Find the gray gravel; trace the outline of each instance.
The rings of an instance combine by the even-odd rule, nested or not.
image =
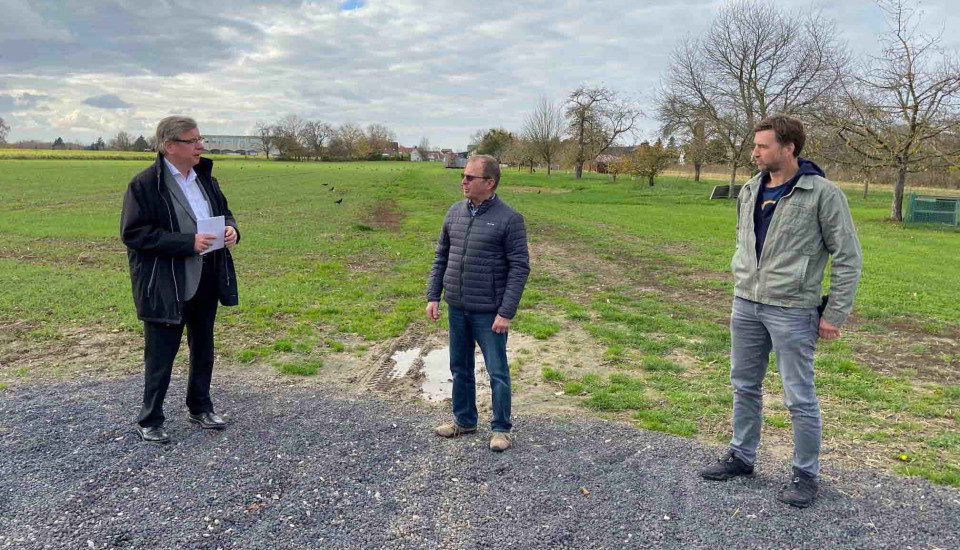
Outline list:
[[[814,508],[799,510],[778,503],[775,496],[790,468],[784,463],[763,463],[757,478],[719,483],[701,481],[698,468],[715,457],[718,450],[684,439],[593,420],[564,421],[543,417],[516,417],[516,447],[501,455],[487,451],[487,431],[453,441],[432,436],[432,426],[446,418],[441,409],[313,387],[225,381],[223,370],[215,383],[215,403],[235,423],[225,432],[202,431],[186,423],[183,405],[185,381],[175,377],[167,402],[167,426],[174,443],[163,446],[140,443],[133,429],[142,378],[18,387],[0,393],[0,548],[40,549],[165,548],[187,549],[416,548],[850,548],[943,549],[960,547],[960,492],[916,479],[895,477],[872,471],[825,470],[821,496]]]

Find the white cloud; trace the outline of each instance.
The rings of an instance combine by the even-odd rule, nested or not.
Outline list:
[[[177,17],[184,4],[125,0],[109,4],[86,0],[40,1],[0,0],[5,16],[0,24],[0,114],[12,125],[11,139],[51,137],[54,132],[76,132],[64,138],[90,140],[125,130],[133,134],[148,133],[155,122],[170,113],[190,114],[200,120],[204,133],[243,133],[252,131],[257,120],[273,121],[289,113],[330,122],[384,123],[396,131],[403,143],[412,144],[425,135],[437,146],[462,147],[476,129],[498,126],[517,129],[542,94],[558,101],[580,83],[603,83],[632,96],[647,100],[669,61],[669,55],[678,38],[704,30],[720,4],[714,0],[582,3],[556,0],[464,2],[370,0],[356,10],[341,10],[341,2],[220,0],[189,3],[190,17]],[[822,7],[854,47],[873,44],[883,22],[876,6],[856,0],[842,0]],[[927,3],[926,17],[937,17],[931,28],[956,28],[960,19],[944,0]],[[117,97],[119,109],[104,110],[83,103],[93,97]],[[11,106],[24,93],[51,97],[28,108]],[[777,0],[785,10],[797,9],[795,3]]]

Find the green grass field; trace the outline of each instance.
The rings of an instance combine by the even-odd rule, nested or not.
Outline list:
[[[568,400],[587,410],[647,428],[719,442],[727,440],[732,398],[728,381],[729,337],[726,325],[732,286],[727,271],[734,244],[734,204],[707,200],[711,184],[663,177],[653,189],[640,181],[589,174],[579,181],[567,174],[528,174],[506,169],[499,194],[526,216],[533,252],[533,270],[514,329],[547,342],[563,340],[570,327],[584,330],[603,351],[603,361],[584,372],[558,365],[543,369],[543,380],[562,385]],[[457,172],[426,163],[280,163],[248,159],[219,161],[214,169],[241,227],[242,243],[235,252],[242,306],[222,310],[218,330],[232,337],[219,345],[238,366],[254,361],[272,362],[283,373],[306,376],[322,371],[324,353],[343,351],[345,334],[376,342],[427,326],[423,315],[425,282],[441,220],[451,202],[460,199]],[[849,197],[866,257],[855,316],[842,341],[822,345],[817,362],[826,444],[885,468],[960,487],[960,384],[959,236],[957,229],[887,223],[890,195],[876,192],[866,200],[851,192]],[[144,160],[5,160],[0,160],[0,324],[27,326],[18,337],[38,347],[75,327],[132,334],[140,330],[132,305],[124,249],[117,235],[122,194],[132,175],[149,164]],[[770,368],[765,431],[789,434],[789,414],[780,402],[778,377]],[[29,372],[0,363],[0,391],[31,376]]]

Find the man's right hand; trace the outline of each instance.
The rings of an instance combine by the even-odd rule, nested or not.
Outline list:
[[[435,322],[440,319],[439,302],[429,302],[426,308],[426,314],[429,319]]]
[[[194,251],[198,254],[203,253],[213,242],[216,238],[216,235],[210,234],[195,234]]]

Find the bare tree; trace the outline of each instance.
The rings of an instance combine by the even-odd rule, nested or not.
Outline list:
[[[556,161],[562,145],[561,139],[564,129],[564,118],[559,108],[545,97],[541,97],[538,105],[533,112],[528,115],[523,125],[522,136],[528,149],[528,153],[534,159],[543,161],[547,167],[547,174],[550,175],[552,166]]]
[[[275,133],[273,127],[261,121],[257,121],[255,129],[256,134],[259,139],[259,147],[269,161],[270,153],[274,148],[274,139]]]
[[[352,158],[360,158],[364,157],[371,151],[367,137],[361,127],[353,123],[345,123],[338,128],[336,138],[341,149],[341,156]]]
[[[633,101],[621,98],[618,93],[605,87],[592,88],[581,85],[568,96],[565,113],[567,124],[567,131],[576,146],[575,165],[575,178],[581,178],[584,163],[594,159],[614,144],[622,135],[633,132],[637,119],[643,114]]]
[[[371,152],[379,155],[391,149],[391,144],[396,141],[396,134],[383,124],[371,124],[367,126],[366,137]]]
[[[132,136],[124,131],[119,131],[115,137],[109,141],[109,148],[113,150],[124,151],[130,150],[133,142]]]
[[[842,68],[846,62],[846,54],[837,42],[835,25],[818,11],[801,14],[784,14],[766,0],[735,0],[722,7],[704,36],[683,40],[672,54],[671,65],[658,98],[658,114],[665,125],[704,122],[706,134],[722,140],[726,144],[731,168],[731,191],[736,179],[737,167],[748,164],[754,124],[774,113],[803,117],[810,116],[824,100],[824,96],[837,85]]]
[[[308,151],[302,139],[307,121],[294,114],[288,114],[279,120],[273,128],[274,144],[278,151],[280,156],[291,157],[299,159],[307,155]]]
[[[6,140],[8,135],[9,135],[10,127],[2,117],[0,117],[0,145],[6,144]]]
[[[430,142],[428,138],[424,136],[422,136],[417,147],[421,153],[426,153],[424,152],[430,151]]]
[[[318,161],[321,158],[326,144],[333,135],[335,131],[330,124],[319,121],[309,121],[304,124],[302,131],[301,140],[307,148]]]
[[[883,47],[882,55],[866,59],[856,73],[842,80],[842,92],[830,109],[824,111],[820,119],[835,129],[845,146],[856,153],[856,162],[871,169],[889,168],[896,171],[890,218],[902,222],[903,197],[907,174],[924,170],[933,162],[955,164],[960,151],[956,138],[960,128],[960,67],[957,60],[940,48],[941,36],[924,36],[918,32],[916,13],[901,0],[879,0],[879,5],[884,13],[889,29],[880,39]]]

